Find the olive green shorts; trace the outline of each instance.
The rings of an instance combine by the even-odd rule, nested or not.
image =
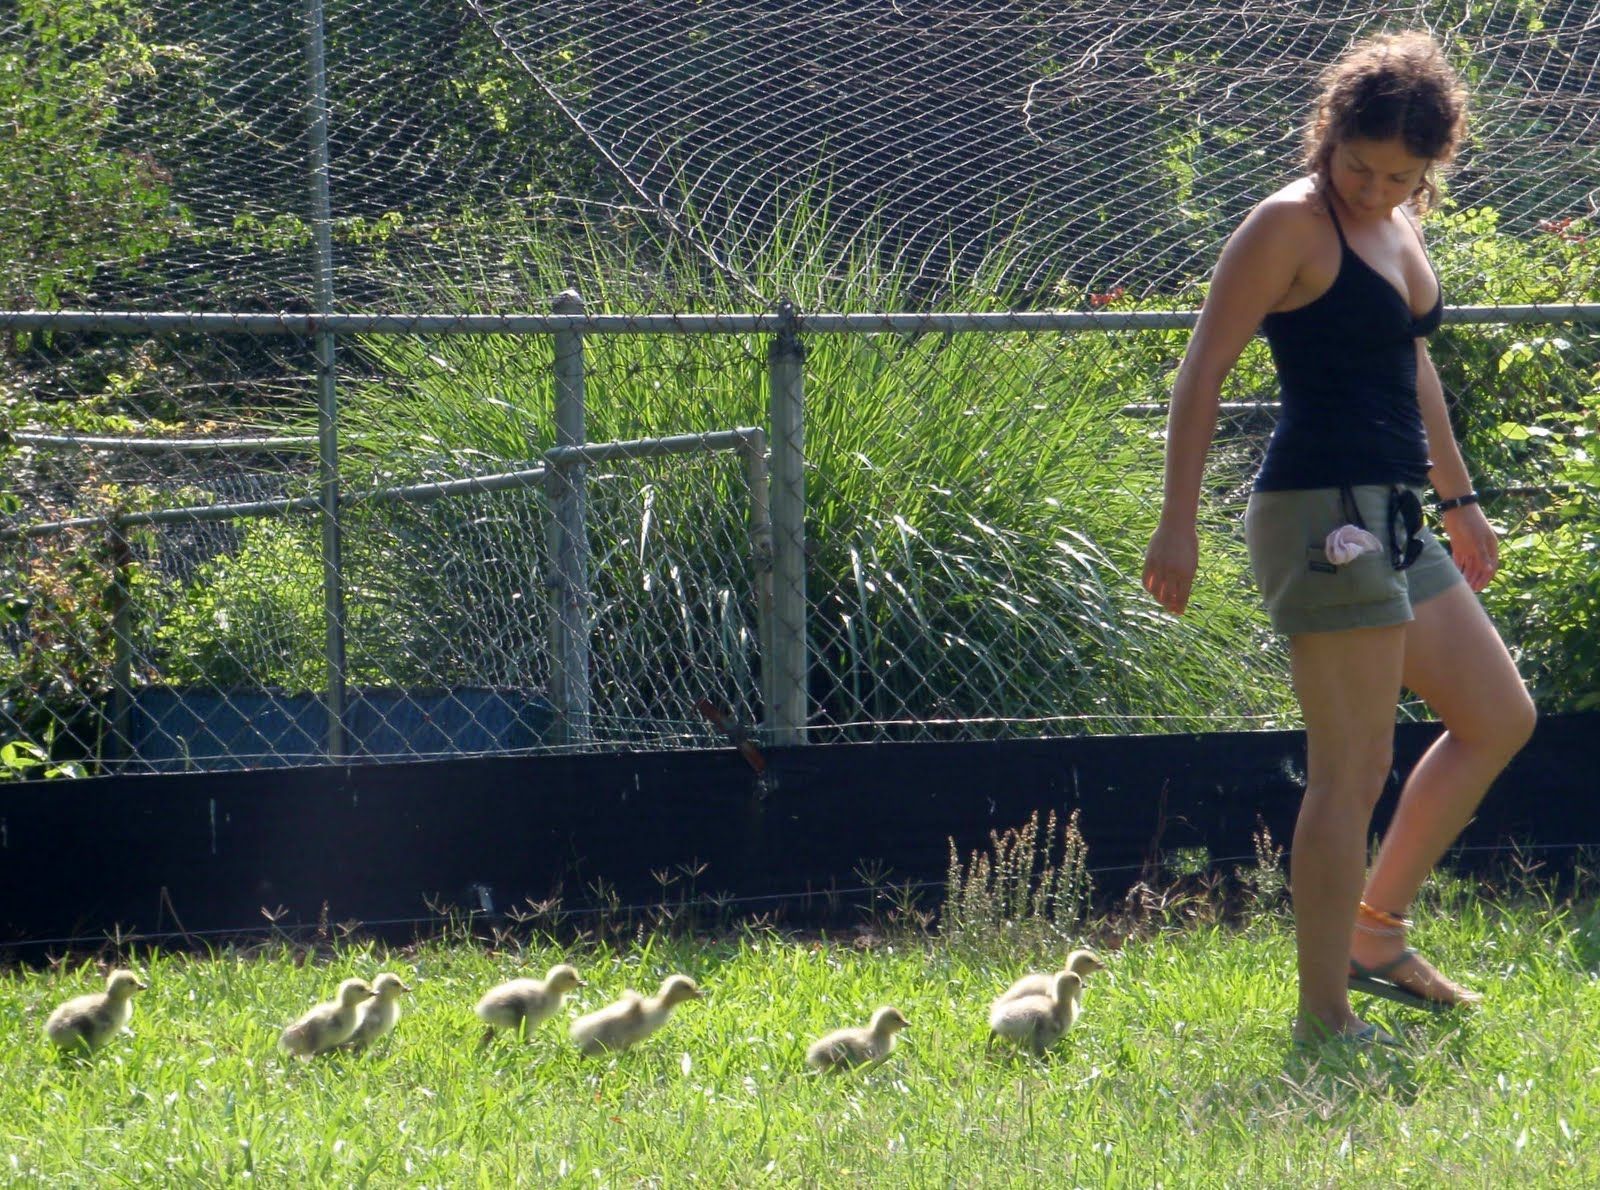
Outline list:
[[[1388,513],[1391,488],[1387,485],[1359,485],[1352,488],[1361,518],[1385,548],[1335,567],[1322,549],[1326,535],[1349,520],[1343,513],[1339,488],[1252,492],[1245,516],[1245,532],[1254,574],[1274,630],[1289,635],[1401,624],[1414,619],[1412,608],[1465,580],[1440,542],[1425,524],[1417,536],[1424,546],[1415,563],[1403,570],[1394,569],[1390,555]]]

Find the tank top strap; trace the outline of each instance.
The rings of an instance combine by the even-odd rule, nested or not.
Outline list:
[[[1324,195],[1324,201],[1339,239],[1342,248],[1347,248],[1348,245],[1335,209],[1331,196]]]

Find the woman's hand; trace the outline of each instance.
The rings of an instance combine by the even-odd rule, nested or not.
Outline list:
[[[1474,503],[1451,509],[1443,514],[1444,529],[1450,543],[1452,558],[1473,592],[1481,592],[1491,581],[1498,569],[1498,546],[1496,534],[1478,504]]]
[[[1182,615],[1187,605],[1198,566],[1198,534],[1193,524],[1180,528],[1175,528],[1163,523],[1159,525],[1147,549],[1142,586],[1168,611],[1175,615]]]

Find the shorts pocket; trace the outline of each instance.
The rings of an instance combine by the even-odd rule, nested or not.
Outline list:
[[[1322,546],[1305,547],[1302,558],[1294,572],[1286,576],[1281,596],[1282,606],[1305,609],[1383,603],[1406,593],[1405,580],[1402,573],[1395,570],[1383,552],[1365,553],[1342,565],[1332,564]]]

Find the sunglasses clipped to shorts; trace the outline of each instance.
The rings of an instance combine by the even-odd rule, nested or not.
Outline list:
[[[1424,549],[1424,543],[1420,536],[1423,520],[1421,501],[1414,489],[1400,485],[1393,485],[1388,494],[1387,518],[1388,548],[1392,567],[1399,572],[1407,569],[1417,561]],[[1368,528],[1361,515],[1351,487],[1346,485],[1341,488],[1342,513],[1350,522],[1363,530]]]

